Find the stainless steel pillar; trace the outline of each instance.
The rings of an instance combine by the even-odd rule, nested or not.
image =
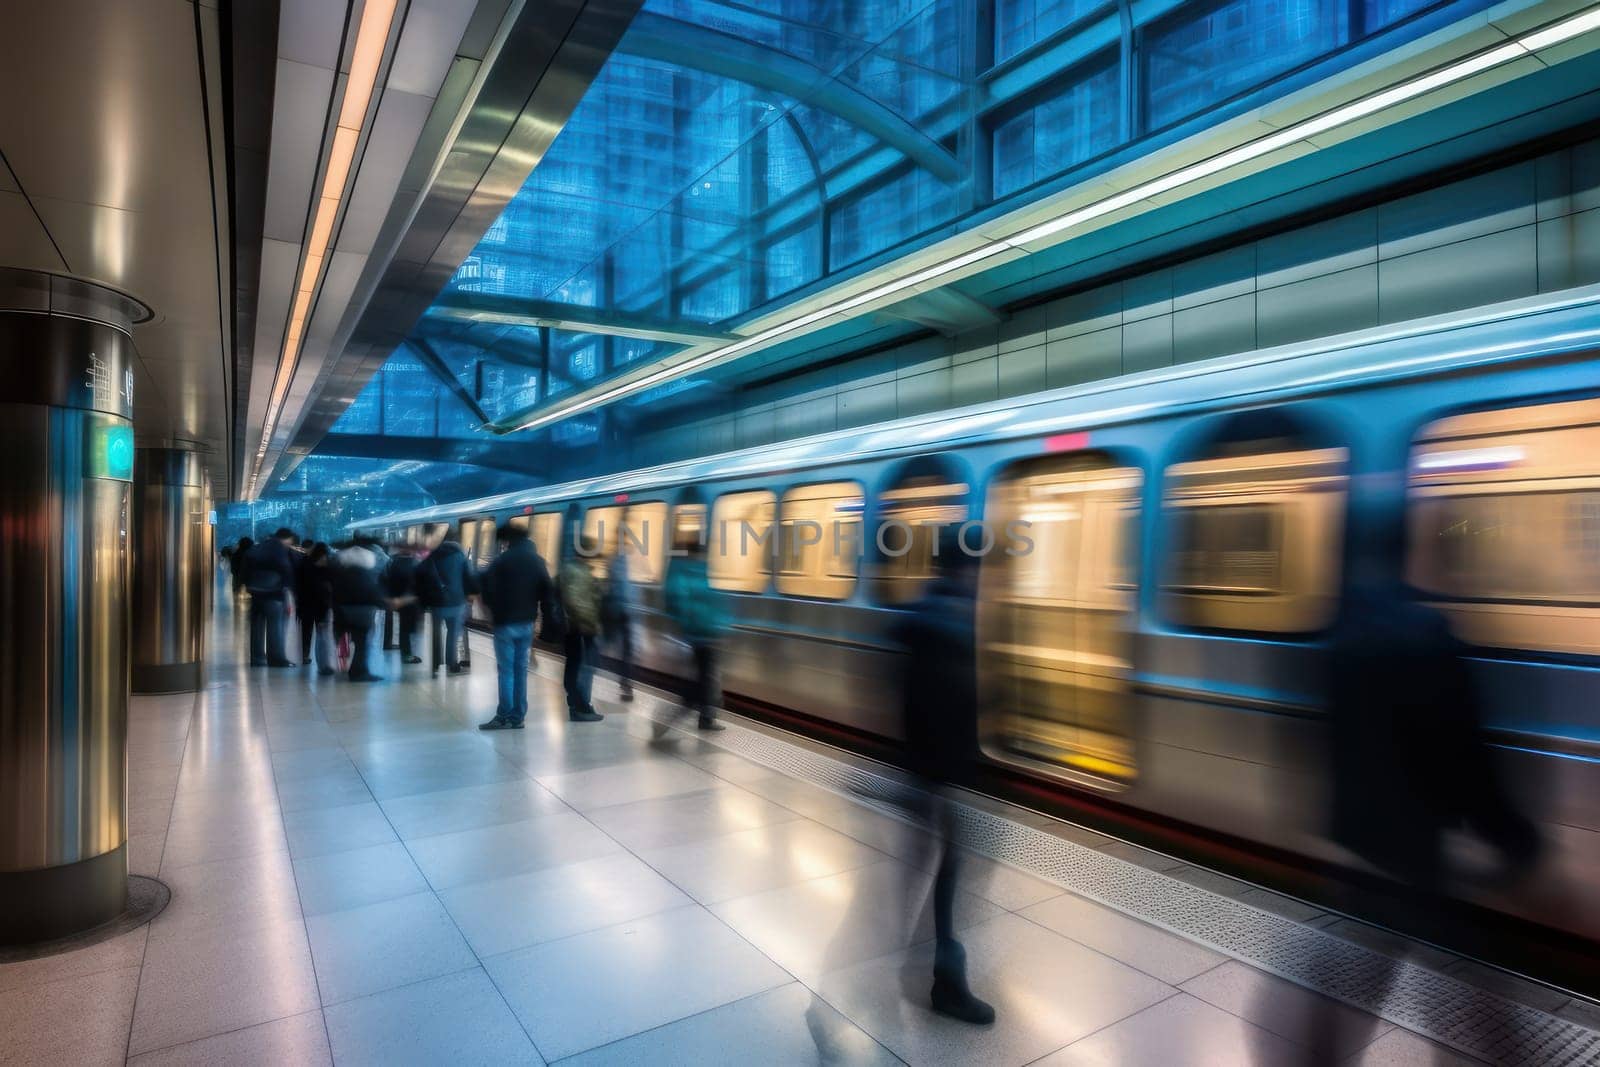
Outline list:
[[[213,558],[208,492],[201,456],[192,450],[169,448],[138,448],[135,461],[133,503],[133,599],[134,611],[132,691],[142,693],[192,692],[201,688]]]
[[[0,945],[51,939],[110,920],[126,908],[126,757],[129,654],[128,520],[133,464],[131,322],[149,314],[135,302],[113,291],[77,280],[0,269]]]

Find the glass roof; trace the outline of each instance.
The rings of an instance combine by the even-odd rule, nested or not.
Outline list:
[[[1409,25],[1412,36],[1487,0],[1184,0],[1135,8],[1127,26],[1116,2],[1077,0],[648,0],[544,157],[408,338],[340,419],[319,452],[392,439],[395,457],[423,439],[575,447],[602,441],[609,408],[538,431],[496,434],[546,403],[693,343],[723,336],[742,321],[952,232],[975,214],[1014,207],[1108,165],[1142,139],[1177,136],[1309,76],[1312,59],[1344,54],[1364,37]],[[650,404],[703,383],[675,380],[618,406]]]

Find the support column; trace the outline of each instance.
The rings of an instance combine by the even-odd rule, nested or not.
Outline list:
[[[201,454],[188,448],[139,448],[136,453],[133,500],[133,606],[138,623],[133,632],[132,691],[139,693],[187,693],[201,688],[213,557],[206,484]]]
[[[131,322],[149,316],[146,309],[115,291],[74,279],[0,269],[0,632],[0,945],[53,939],[106,922],[125,910],[127,899],[126,751],[129,680],[129,502],[133,468]]]

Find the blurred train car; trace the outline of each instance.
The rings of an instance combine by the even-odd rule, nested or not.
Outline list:
[[[660,601],[674,536],[709,539],[711,583],[728,593],[736,616],[723,679],[728,694],[889,740],[898,728],[889,624],[929,581],[936,523],[984,522],[970,530],[972,547],[996,540],[981,562],[978,645],[985,757],[1040,781],[1272,849],[1354,866],[1326,837],[1324,643],[1346,579],[1345,545],[1387,526],[1405,543],[1405,572],[1472,645],[1492,740],[1519,799],[1543,826],[1550,846],[1538,870],[1513,892],[1481,891],[1478,903],[1596,940],[1600,932],[1600,662],[1600,290],[1588,290],[1215,360],[961,410],[384,518],[362,528],[382,531],[458,522],[469,553],[487,563],[496,522],[526,523],[551,567],[576,528],[602,537],[604,553],[627,552],[644,602],[643,666],[675,674],[684,660]]]

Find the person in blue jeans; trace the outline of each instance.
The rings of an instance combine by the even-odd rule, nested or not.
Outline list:
[[[493,622],[498,681],[498,703],[495,716],[478,727],[484,730],[523,729],[527,711],[527,675],[535,621],[541,617],[549,630],[555,617],[552,581],[526,530],[508,525],[498,531],[503,549],[480,579],[481,594]]]
[[[477,575],[456,538],[446,538],[416,569],[415,584],[421,603],[433,615],[434,674],[443,664],[450,675],[461,674],[464,668],[461,655],[463,633],[469,597],[479,592]]]

